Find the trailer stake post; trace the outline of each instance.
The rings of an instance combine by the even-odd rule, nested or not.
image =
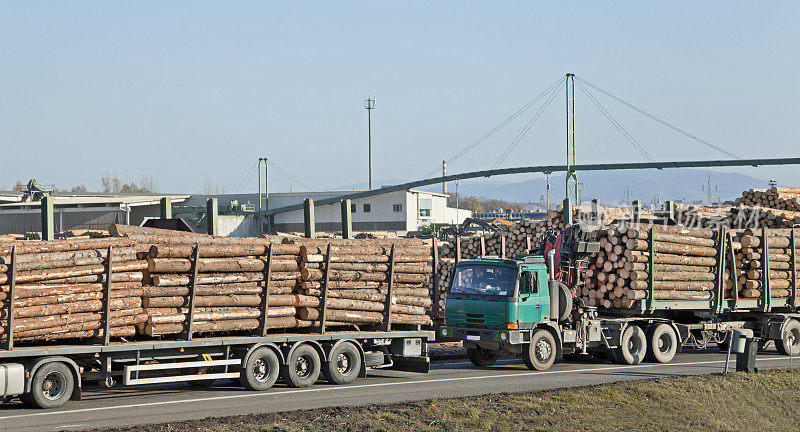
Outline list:
[[[324,334],[326,330],[327,318],[327,310],[328,288],[330,280],[330,274],[331,270],[330,266],[331,262],[331,243],[328,243],[326,251],[325,264],[325,272],[324,283],[322,287],[322,299],[319,330],[321,334]]]
[[[267,336],[268,330],[268,320],[269,298],[269,294],[271,275],[271,270],[273,251],[273,245],[270,245],[268,251],[265,275],[263,299],[262,302],[262,311],[261,334],[262,337]]]
[[[648,312],[652,312],[654,309],[654,272],[655,274],[654,265],[654,235],[651,227],[648,234],[648,249],[649,253],[648,262],[648,295],[646,301],[646,308]]]
[[[106,260],[105,279],[106,277],[103,293],[103,305],[104,309],[103,318],[103,345],[109,345],[110,341],[111,301],[112,273],[112,263],[113,246],[108,246]]]
[[[385,314],[386,314],[384,330],[387,331],[391,331],[391,316],[392,318],[391,310],[393,295],[394,263],[395,265],[395,246],[393,242],[390,249],[389,264],[389,275],[386,298],[385,301]]]
[[[432,297],[433,307],[431,308],[432,312],[432,319],[438,319],[440,315],[440,295],[439,264],[438,242],[436,238],[434,237],[432,241],[432,251],[433,263],[432,270],[433,268],[432,281],[433,290]]]
[[[11,265],[8,298],[6,303],[7,333],[4,350],[13,350],[14,320],[14,310],[15,294],[17,265],[17,246],[13,245],[11,252]]]
[[[200,243],[197,243],[194,249],[191,263],[192,275],[193,275],[189,285],[189,293],[188,304],[189,302],[186,330],[184,337],[187,340],[192,340],[193,334],[195,299],[195,294],[199,270]]]
[[[765,312],[771,312],[771,294],[770,277],[769,242],[768,238],[769,232],[767,228],[763,226],[762,231],[762,248],[763,262],[762,283],[763,301],[762,310]]]
[[[790,264],[791,274],[791,281],[790,304],[793,312],[797,308],[796,295],[797,274],[796,263],[796,231],[793,227],[790,232],[791,254],[791,260]]]

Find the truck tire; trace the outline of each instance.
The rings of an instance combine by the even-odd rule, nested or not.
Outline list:
[[[467,348],[466,350],[468,359],[476,366],[481,367],[487,367],[491,366],[496,363],[499,356],[497,352],[490,350],[478,347],[474,348]]]
[[[673,359],[677,350],[678,340],[673,328],[669,324],[663,323],[651,325],[648,329],[647,336],[648,347],[647,345],[647,357],[652,361],[660,363],[668,363]]]
[[[42,365],[35,373],[31,383],[31,391],[21,396],[21,398],[26,405],[33,407],[48,409],[63,406],[71,397],[74,390],[75,382],[72,370],[66,364],[59,362],[53,362]]]
[[[314,384],[319,376],[321,368],[321,362],[319,354],[315,348],[304,343],[293,350],[286,364],[281,369],[281,377],[283,382],[288,386],[298,388],[308,387]]]
[[[256,349],[252,352],[243,366],[239,381],[246,389],[256,391],[265,391],[271,388],[278,379],[280,367],[280,363],[277,354],[270,348],[263,346]]]
[[[343,342],[331,350],[328,356],[329,360],[323,367],[323,374],[328,382],[339,385],[351,383],[357,379],[362,367],[361,355],[357,347],[352,342]]]
[[[629,325],[623,332],[617,354],[617,361],[622,364],[634,365],[639,364],[644,360],[647,350],[647,339],[642,329],[638,326],[634,325]]]
[[[555,339],[551,333],[544,329],[536,329],[532,335],[531,342],[526,349],[523,349],[523,359],[525,364],[528,369],[542,371],[549,369],[555,361],[557,350]]]
[[[796,356],[800,354],[800,321],[791,318],[786,324],[782,334],[781,340],[775,341],[775,345],[778,352],[784,355]]]

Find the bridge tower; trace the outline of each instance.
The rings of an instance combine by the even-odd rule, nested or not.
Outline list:
[[[564,218],[565,224],[572,221],[571,203],[580,204],[578,201],[578,182],[577,173],[574,168],[576,163],[575,156],[576,152],[575,147],[575,92],[574,79],[575,75],[571,73],[567,73],[565,83],[566,105],[566,154],[567,158],[566,165],[566,184],[564,206]]]

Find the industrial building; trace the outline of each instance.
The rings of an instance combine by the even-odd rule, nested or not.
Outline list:
[[[174,204],[181,203],[188,199],[189,195],[86,193],[80,194],[62,193],[53,196],[54,228],[56,232],[81,229],[105,230],[113,223],[140,225],[147,217],[159,217],[159,202],[162,197],[169,196]],[[0,234],[19,234],[41,231],[41,212],[40,201],[27,199],[27,194],[20,192],[0,192]]]
[[[466,218],[472,215],[471,211],[447,207],[447,195],[433,192],[412,189],[391,192],[353,200],[351,204],[352,222],[353,230],[357,232],[386,231],[404,232],[417,230],[432,223],[460,223]],[[333,198],[348,194],[355,191],[324,191],[312,192],[270,193],[268,197],[262,201],[262,209],[275,208],[299,204],[308,198],[319,200]],[[264,232],[302,232],[304,228],[304,219],[302,209],[278,214],[264,221]],[[341,209],[338,203],[315,207],[316,228],[319,231],[336,232],[341,230]],[[258,194],[228,194],[224,195],[194,195],[185,202],[186,206],[203,206],[208,198],[218,198],[220,205],[225,205],[233,201],[243,204],[251,204],[258,211]],[[247,223],[245,218],[241,223]]]

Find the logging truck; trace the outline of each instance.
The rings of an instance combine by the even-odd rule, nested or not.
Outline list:
[[[791,263],[790,293],[777,298],[770,293],[771,277],[768,254],[764,254],[764,271],[759,274],[760,298],[739,298],[736,288],[726,291],[726,281],[721,275],[712,285],[704,299],[659,298],[658,281],[670,278],[659,277],[659,265],[654,265],[653,257],[658,258],[657,237],[651,228],[649,235],[648,287],[643,297],[624,309],[606,309],[599,313],[597,307],[585,305],[581,297],[576,295],[581,284],[581,275],[586,269],[586,259],[600,249],[597,242],[575,242],[569,255],[556,262],[556,251],[535,255],[528,254],[509,259],[488,256],[456,263],[445,301],[444,325],[438,330],[442,337],[463,341],[470,361],[480,367],[490,366],[501,356],[521,356],[529,369],[546,371],[556,359],[590,355],[607,358],[617,363],[633,365],[646,360],[665,363],[671,361],[677,351],[686,346],[704,348],[713,343],[725,350],[732,330],[750,329],[765,345],[773,340],[779,353],[800,355],[800,317],[796,303],[795,247],[786,250],[792,255],[785,260]],[[737,274],[733,250],[736,243],[725,229],[715,232],[718,257],[715,275]],[[759,238],[764,246],[773,234],[764,229]],[[791,241],[794,246],[795,234],[780,233]],[[731,286],[737,287],[736,275]],[[726,272],[726,263],[733,268]]]
[[[65,345],[27,346],[0,351],[0,395],[8,399],[18,395],[28,405],[43,408],[54,408],[81,398],[83,381],[97,381],[108,388],[120,383],[125,386],[178,382],[185,382],[195,385],[208,385],[215,380],[228,379],[237,381],[247,390],[266,391],[279,380],[291,387],[308,387],[315,383],[321,374],[331,384],[346,384],[364,376],[369,368],[390,368],[426,373],[430,367],[426,342],[434,337],[431,331],[410,330],[286,333],[263,336],[204,337],[186,340],[174,340]]]

